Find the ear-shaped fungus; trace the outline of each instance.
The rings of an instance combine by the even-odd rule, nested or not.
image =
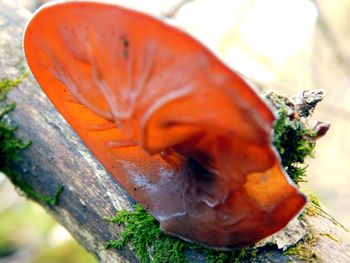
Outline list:
[[[147,15],[110,4],[78,1],[48,5],[36,13],[26,29],[24,40],[25,53],[29,65],[38,82],[56,107],[95,155],[118,182],[159,221],[162,229],[168,233],[195,242],[218,248],[231,248],[255,243],[283,228],[304,206],[306,199],[288,179],[271,144],[271,136],[274,117],[270,109],[245,81],[223,64],[204,46],[187,34]]]

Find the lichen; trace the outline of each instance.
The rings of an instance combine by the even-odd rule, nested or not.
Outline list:
[[[307,217],[310,216],[320,216],[327,219],[331,222],[336,226],[340,227],[347,232],[350,232],[350,230],[339,222],[326,211],[322,205],[318,200],[317,197],[310,193],[307,193],[308,197],[308,202],[304,211],[300,216],[299,219],[302,220],[306,221]]]
[[[337,242],[340,242],[340,240],[336,237],[333,235],[329,233],[320,233],[320,236],[325,236],[330,239]]]
[[[303,222],[308,232],[308,234],[294,246],[291,247],[283,253],[286,255],[296,257],[296,258],[305,262],[318,262],[319,258],[315,248],[316,245],[321,236],[325,236],[339,243],[339,240],[330,233],[321,233],[318,231],[316,231],[309,221],[309,217],[320,216],[328,219],[337,226],[344,227],[339,223],[324,210],[321,204],[318,200],[317,197],[310,193],[307,193],[308,197],[308,202],[305,209],[301,215],[299,216],[299,220]]]
[[[303,214],[301,216],[301,220],[305,219],[305,216],[313,216],[320,215],[323,213],[324,213],[318,200],[317,197],[310,193],[308,193],[308,204],[307,204]]]
[[[189,243],[174,237],[167,235],[160,230],[158,222],[139,205],[135,205],[133,212],[124,210],[118,212],[117,215],[109,220],[124,227],[118,239],[109,241],[105,244],[105,248],[115,248],[120,249],[130,242],[138,258],[142,263],[155,262],[187,262],[185,251],[189,249],[195,250],[205,254],[208,262],[253,262],[259,252],[263,248],[250,247],[233,251],[218,251],[194,244]],[[281,157],[282,164],[289,175],[296,183],[304,182],[306,169],[304,162],[307,157],[313,156],[315,145],[313,138],[314,135],[311,129],[305,126],[303,122],[297,117],[288,100],[280,95],[270,93],[268,98],[272,105],[277,116],[274,126],[273,144],[274,144]],[[317,241],[317,236],[309,235],[306,236],[302,242],[287,250],[286,255],[293,255],[301,257],[309,262],[317,258],[316,254],[312,248]],[[313,206],[317,205],[316,199],[310,198],[311,202]]]
[[[310,231],[308,235],[307,235],[300,241],[294,246],[290,248],[283,253],[286,256],[291,256],[296,257],[304,262],[308,263],[312,263],[317,262],[319,258],[314,248],[317,243],[319,239],[319,235]]]
[[[28,148],[31,144],[31,141],[25,142],[20,138],[17,138],[15,133],[18,127],[11,124],[8,118],[8,113],[15,109],[16,105],[14,102],[10,104],[6,102],[7,95],[13,88],[18,86],[29,73],[25,72],[21,76],[14,80],[8,79],[2,79],[0,82],[0,171],[4,173],[12,182],[16,186],[30,198],[37,201],[40,201],[48,205],[53,205],[57,204],[59,195],[63,192],[63,186],[58,187],[56,191],[52,196],[48,195],[44,195],[37,192],[25,181],[21,178],[17,172],[13,171],[12,167],[21,161],[20,156],[21,151]]]
[[[308,221],[308,216],[316,216],[321,209],[320,204],[314,196],[310,194],[309,201],[303,213],[299,216],[299,220],[304,222],[305,227],[307,230],[307,234],[295,245],[289,248],[282,253],[286,256],[291,256],[300,260],[304,262],[311,263],[318,262],[319,257],[315,249],[315,247],[319,241],[320,235],[312,226]]]

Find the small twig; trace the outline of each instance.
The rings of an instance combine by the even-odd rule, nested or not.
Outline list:
[[[173,7],[169,10],[165,12],[164,11],[164,16],[168,18],[172,18],[176,16],[176,15],[183,7],[184,6],[188,3],[193,1],[195,0],[183,0],[179,2]]]
[[[304,117],[305,118],[311,115],[315,108],[318,103],[324,99],[325,94],[324,90],[320,89],[316,89],[314,90],[309,90],[303,91],[291,97],[291,101],[294,105],[295,109],[300,117]]]

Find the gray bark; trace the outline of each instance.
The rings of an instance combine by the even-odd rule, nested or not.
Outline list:
[[[9,100],[16,101],[18,107],[10,115],[11,120],[20,126],[17,136],[32,140],[32,145],[22,153],[23,160],[19,166],[14,168],[20,173],[23,180],[27,182],[37,191],[44,194],[53,194],[58,186],[63,185],[65,189],[59,199],[58,205],[52,206],[41,204],[55,218],[89,251],[101,262],[138,262],[132,250],[128,247],[122,250],[104,250],[103,246],[106,241],[117,238],[120,228],[114,224],[108,222],[103,218],[113,216],[119,209],[132,207],[133,201],[92,155],[65,121],[56,111],[36,83],[31,75],[16,88],[9,94]],[[11,0],[1,0],[0,8],[0,78],[18,78],[20,65],[25,65],[22,49],[22,34],[30,14],[14,5]],[[333,218],[323,215],[317,215],[307,218],[311,226],[317,233],[319,238],[313,249],[321,260],[325,262],[350,262],[350,233],[334,222]],[[263,249],[256,260],[260,262],[286,262],[297,259],[289,256],[284,256],[281,250],[273,247]],[[204,256],[190,250],[188,254],[191,261],[196,262],[203,261]]]

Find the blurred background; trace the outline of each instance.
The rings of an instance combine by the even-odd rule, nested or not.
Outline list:
[[[116,0],[111,2],[120,3],[167,19],[203,42],[231,67],[245,75],[264,89],[275,90],[288,96],[295,94],[302,90],[321,88],[326,91],[326,98],[318,107],[313,117],[314,120],[330,121],[332,125],[327,135],[317,142],[316,155],[314,159],[308,160],[308,182],[305,187],[319,198],[333,216],[343,224],[350,227],[350,178],[349,174],[350,152],[350,69],[350,0],[192,0],[188,1],[170,0]],[[96,262],[92,257],[72,239],[65,229],[56,223],[42,208],[20,196],[4,176],[0,174],[0,238],[0,262]],[[46,0],[13,0],[13,3],[34,12]]]

